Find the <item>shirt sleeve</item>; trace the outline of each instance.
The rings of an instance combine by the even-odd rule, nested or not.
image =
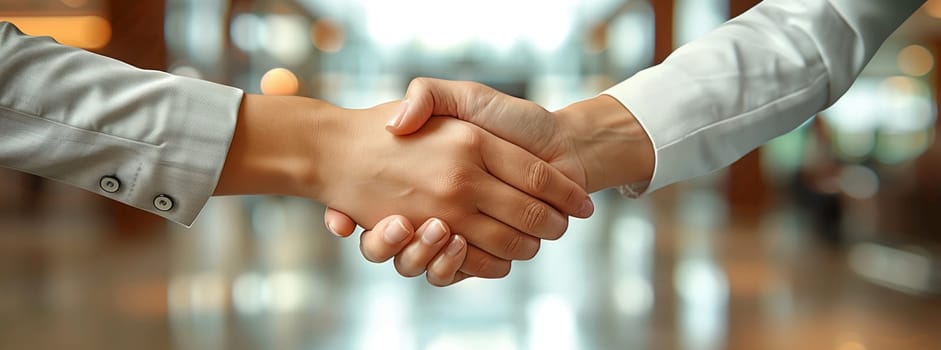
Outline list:
[[[243,92],[237,89],[204,81],[175,76],[162,72],[138,69],[113,59],[59,44],[47,37],[25,36],[11,24],[0,22],[0,165],[72,185],[156,214],[187,226],[191,224],[214,191],[230,145]]]
[[[761,145],[796,128],[818,112],[830,106],[844,94],[884,41],[926,1],[922,0],[765,0],[744,14],[728,22],[705,36],[678,49],[661,64],[645,70],[604,92],[618,100],[635,115],[650,137],[655,150],[655,168],[653,176],[646,188],[647,192],[725,167]],[[630,185],[621,189],[628,195],[642,194]]]

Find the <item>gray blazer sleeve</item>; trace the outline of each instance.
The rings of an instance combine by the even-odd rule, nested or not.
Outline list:
[[[155,71],[141,70],[115,60],[78,49],[59,45],[50,38],[25,36],[9,23],[0,22],[0,166],[34,174],[84,189],[156,214],[185,225],[191,225],[215,189],[233,134],[243,92],[238,89]]]

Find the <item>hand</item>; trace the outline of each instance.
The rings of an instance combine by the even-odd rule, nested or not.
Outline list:
[[[505,95],[480,84],[467,82],[453,82],[419,78],[408,87],[407,103],[388,125],[389,132],[402,135],[417,131],[431,115],[451,115],[478,125],[530,151],[539,156],[585,187],[591,192],[619,184],[640,183],[650,178],[653,168],[653,149],[648,137],[630,112],[610,96],[602,96],[575,104],[552,114],[534,103]],[[422,260],[410,256],[420,247],[415,241],[407,245],[387,245],[376,239],[381,233],[366,231],[362,238],[363,255],[385,258],[396,255],[396,269],[405,276],[419,274],[426,266],[419,265]],[[340,233],[351,232],[355,224],[341,213],[329,209],[325,216],[326,225],[337,228]],[[450,272],[427,265],[429,275],[445,276]],[[418,262],[411,265],[398,263],[399,259]],[[429,252],[422,252],[422,256],[428,256]]]
[[[435,217],[450,223],[452,228],[466,237],[469,244],[465,272],[486,277],[502,277],[509,271],[509,260],[530,259],[539,249],[539,238],[554,239],[562,235],[567,226],[567,217],[557,210],[587,216],[593,208],[585,191],[546,163],[525,151],[470,124],[444,118],[432,119],[422,131],[408,137],[396,137],[385,132],[379,119],[391,115],[398,104],[389,104],[368,110],[354,111],[342,118],[329,118],[317,128],[319,133],[314,160],[335,166],[318,168],[314,183],[331,185],[318,188],[314,196],[329,206],[354,214],[352,218],[361,223],[375,223],[390,213],[389,208],[397,208],[412,223]],[[408,238],[399,231],[404,225],[389,225],[397,235],[385,235],[384,238]],[[530,196],[545,198],[545,203]]]
[[[467,239],[465,271],[484,277],[500,277],[508,273],[510,259],[530,259],[539,248],[539,238],[557,238],[567,228],[567,217],[555,209],[587,216],[593,208],[586,192],[549,165],[527,152],[471,124],[445,118],[432,119],[423,131],[407,137],[396,137],[384,131],[382,121],[393,113],[397,104],[388,104],[365,110],[346,110],[307,98],[246,95],[241,107],[235,134],[215,194],[271,193],[305,196],[350,213],[352,218],[368,227],[377,223],[394,208],[403,214],[404,222],[418,222],[434,217],[449,221],[453,229]],[[388,225],[382,230],[394,238],[395,228],[411,230],[403,225]],[[437,235],[447,243],[449,232]],[[399,232],[398,239],[408,238]]]
[[[382,220],[371,230],[364,231],[360,241],[360,249],[367,260],[374,262],[383,262],[394,256],[394,266],[402,276],[413,277],[424,274],[427,266],[426,280],[434,286],[448,286],[472,275],[459,270],[464,264],[470,265],[467,271],[481,270],[473,266],[483,263],[494,265],[494,261],[472,259],[465,261],[468,249],[466,240],[459,234],[451,235],[447,224],[438,219],[429,219],[416,231],[405,217],[393,215]],[[389,243],[384,237],[394,226],[407,233],[407,237],[396,243]],[[328,210],[327,215],[339,215],[341,220],[347,221],[353,226],[351,219],[336,211]],[[496,265],[503,264],[499,260]]]
[[[387,129],[399,135],[414,133],[433,115],[443,115],[454,116],[493,129],[489,130],[497,135],[510,133],[523,141],[527,141],[528,150],[547,161],[581,186],[585,186],[585,172],[580,160],[575,153],[565,151],[573,149],[570,138],[562,137],[564,131],[547,110],[531,102],[505,95],[477,83],[455,83],[426,79],[416,79],[409,87],[406,100],[402,103]],[[427,270],[426,278],[433,285],[449,285],[468,277],[467,270],[455,271],[450,268],[463,263],[441,262],[456,260],[457,256],[449,257],[439,253],[440,248],[429,244],[421,239],[406,239],[392,245],[382,239],[388,226],[378,226],[373,231],[364,231],[361,237],[361,250],[366,259],[375,262],[383,262],[395,255],[394,267],[401,275],[410,277],[419,275]],[[325,214],[325,223],[330,230],[342,236],[347,236],[353,232],[356,224],[341,213],[329,208]],[[421,238],[426,232],[413,232],[407,223],[398,227],[406,226],[409,238],[415,234]],[[428,264],[432,261],[439,262],[433,266]]]

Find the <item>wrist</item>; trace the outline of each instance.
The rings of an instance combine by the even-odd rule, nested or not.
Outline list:
[[[599,96],[572,104],[554,113],[570,133],[576,150],[586,170],[587,190],[593,192],[610,187],[648,183],[653,175],[655,160],[654,150],[650,139],[640,123],[628,109],[611,96],[599,95]]]
[[[319,190],[316,168],[317,159],[315,150],[319,123],[318,115],[326,112],[333,106],[311,99],[296,97],[245,95],[240,109],[236,128],[216,191],[215,195],[270,194],[315,197]]]

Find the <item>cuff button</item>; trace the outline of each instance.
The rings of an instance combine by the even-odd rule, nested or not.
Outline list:
[[[157,210],[166,212],[171,210],[174,206],[174,202],[172,198],[166,195],[162,194],[155,197],[153,202],[154,206]]]
[[[115,177],[111,176],[105,176],[100,179],[99,185],[102,190],[108,193],[115,193],[119,191],[121,184],[119,180]]]

